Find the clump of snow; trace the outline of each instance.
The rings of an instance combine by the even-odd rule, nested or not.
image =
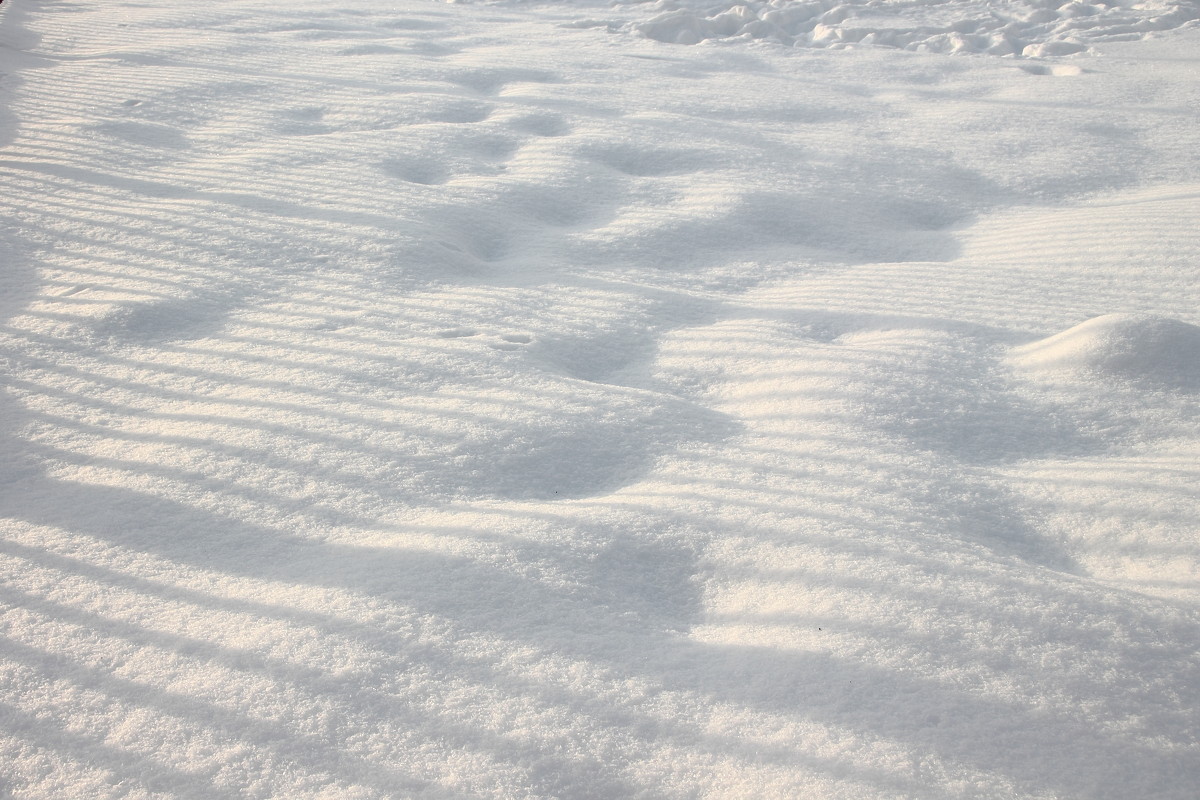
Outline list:
[[[1093,318],[1062,332],[1015,349],[1011,361],[1016,366],[1026,370],[1088,373],[1101,377],[1114,377],[1150,382],[1159,385],[1190,389],[1200,388],[1200,327],[1171,318],[1134,314],[1110,314]]]
[[[872,45],[927,52],[1057,57],[1079,53],[1095,43],[1136,38],[1152,32],[1173,29],[1200,18],[1200,6],[1190,2],[1137,2],[1130,0],[1088,2],[1084,0],[1011,0],[984,4],[967,0],[932,3],[915,0],[877,2],[870,0],[739,0],[716,3],[690,0],[662,0],[653,7],[661,12],[649,20],[635,23],[632,28],[650,39],[688,45],[707,40],[732,38],[767,39],[799,47],[837,48]]]

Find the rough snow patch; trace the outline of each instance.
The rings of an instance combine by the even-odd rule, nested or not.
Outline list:
[[[695,44],[706,40],[736,38],[773,40],[798,47],[841,48],[865,44],[928,52],[1058,57],[1082,52],[1095,43],[1143,38],[1150,33],[1177,28],[1200,18],[1200,6],[1191,2],[1117,0],[1113,2],[1026,0],[988,3],[969,0],[929,3],[918,0],[765,0],[710,3],[699,0],[663,0],[653,7],[661,13],[646,21],[633,24],[633,29],[649,38],[669,43]]]

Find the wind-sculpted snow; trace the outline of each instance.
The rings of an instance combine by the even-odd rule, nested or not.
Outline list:
[[[1012,361],[1021,368],[1040,372],[1059,371],[1091,374],[1102,379],[1118,378],[1186,389],[1200,389],[1200,327],[1172,319],[1141,315],[1109,314],[1089,320],[1061,333],[1016,349]]]
[[[681,0],[662,0],[654,6],[660,13],[649,20],[632,24],[635,30],[654,40],[691,45],[707,40],[736,38],[772,40],[799,47],[840,48],[855,46],[880,46],[941,53],[978,53],[1040,57],[1076,54],[1097,43],[1135,39],[1195,22],[1200,16],[1200,6],[1193,2],[1091,2],[1051,0],[984,3],[972,0],[931,3],[924,0],[768,0],[719,4]]]
[[[420,0],[4,1],[0,33],[0,797],[393,800],[397,798],[932,798],[1193,798],[1199,781],[1200,501],[1198,31],[1099,46],[1089,59],[958,58],[904,49],[997,33],[983,5],[747,6],[769,36],[804,44],[816,29],[915,32],[884,47],[800,50],[756,42],[683,48],[635,33],[660,8],[604,7],[614,25],[579,20],[588,4],[440,4]],[[1051,9],[1015,23],[1013,49],[1116,35],[1116,20],[1169,16],[1170,8],[1114,6],[1087,16]],[[678,19],[706,25],[722,11],[686,5]],[[998,14],[1037,14],[1037,8],[991,4]]]

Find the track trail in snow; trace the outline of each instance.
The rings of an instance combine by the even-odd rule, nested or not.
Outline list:
[[[19,797],[1187,797],[1197,781],[1197,521],[1196,263],[1200,262],[1195,35],[1107,46],[1093,59],[973,58],[877,49],[829,53],[740,40],[683,48],[654,40],[633,8],[594,28],[590,7],[360,2],[55,3],[5,5],[0,24],[0,175],[4,396],[0,477],[0,791]]]

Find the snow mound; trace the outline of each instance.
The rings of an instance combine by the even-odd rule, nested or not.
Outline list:
[[[1144,381],[1177,388],[1200,389],[1200,328],[1176,319],[1147,315],[1111,314],[1094,318],[1054,335],[1014,350],[1012,361],[1018,367],[1031,370],[1080,372]]]
[[[705,40],[735,38],[775,40],[796,47],[841,48],[863,44],[932,52],[1055,57],[1080,53],[1094,43],[1142,38],[1154,32],[1174,29],[1200,18],[1200,6],[1192,2],[1117,0],[1110,1],[1012,0],[986,3],[975,0],[953,0],[934,4],[921,0],[751,0],[747,2],[704,3],[675,0],[663,0],[654,7],[662,13],[632,27],[646,37],[667,43],[695,44]]]

